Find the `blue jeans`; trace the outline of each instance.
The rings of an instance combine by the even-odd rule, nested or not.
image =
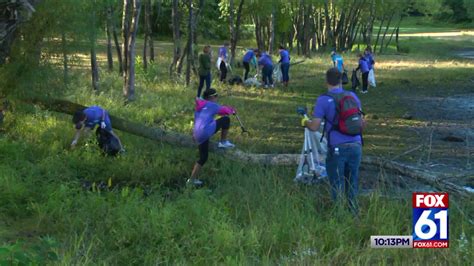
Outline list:
[[[290,64],[288,63],[282,63],[281,65],[282,77],[282,81],[284,82],[288,82],[289,80],[289,72]]]
[[[204,84],[204,80],[206,83],[206,89],[210,89],[211,83],[211,75],[209,72],[209,74],[204,76],[200,76],[200,79],[198,88],[197,97],[199,97],[201,96],[201,92]]]
[[[346,143],[329,148],[326,160],[326,167],[331,187],[332,199],[337,202],[341,200],[344,194],[346,195],[351,211],[358,213],[358,208],[357,199],[358,189],[359,167],[361,162],[362,150],[361,144],[357,143]],[[338,148],[338,151],[334,150]]]
[[[263,84],[266,85],[273,85],[273,76],[272,78],[273,72],[273,66],[272,66],[266,65],[268,66],[264,66],[262,70],[262,76]]]

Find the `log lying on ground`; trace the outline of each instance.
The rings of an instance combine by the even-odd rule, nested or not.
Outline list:
[[[384,160],[380,158],[368,156],[363,156],[362,161],[362,166],[366,165],[370,165],[397,172],[402,175],[422,180],[437,188],[451,192],[466,194],[467,192],[464,188],[449,181],[446,179],[453,178],[462,178],[465,176],[459,176],[436,173],[433,172],[397,162]],[[183,147],[194,148],[196,145],[191,136],[174,132],[168,132],[162,129],[149,127],[139,123],[133,122],[111,115],[110,116],[114,128],[128,133],[153,140],[160,141]],[[249,153],[236,149],[228,150],[218,149],[216,142],[211,142],[210,146],[210,150],[231,159],[247,163],[263,165],[296,165],[301,154],[257,154]],[[39,105],[45,109],[62,113],[73,114],[78,110],[86,108],[85,106],[64,100],[51,100],[35,99],[27,102]]]

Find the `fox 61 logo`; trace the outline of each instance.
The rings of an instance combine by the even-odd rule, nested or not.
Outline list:
[[[413,194],[412,202],[413,204],[413,248],[449,248],[449,239],[448,235],[449,229],[448,217],[449,199],[448,193],[421,193],[417,192]]]

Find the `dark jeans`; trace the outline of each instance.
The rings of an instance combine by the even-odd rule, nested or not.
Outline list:
[[[196,162],[202,166],[206,163],[208,159],[209,149],[209,139],[204,142],[198,145],[199,153],[199,160]],[[226,130],[230,128],[230,119],[227,115],[216,120],[216,128],[215,133],[216,133],[221,129]]]
[[[262,70],[262,80],[264,85],[273,85],[273,76],[272,78],[273,72],[273,66],[267,66],[269,65],[265,66],[264,66]]]
[[[244,77],[244,81],[248,79],[248,75],[250,70],[250,66],[249,62],[243,62],[243,65],[245,70]]]
[[[332,199],[337,202],[341,200],[342,197],[345,193],[351,210],[356,213],[358,212],[358,206],[357,201],[358,187],[359,169],[362,153],[362,148],[360,144],[356,143],[348,143],[329,148],[326,160],[326,167],[331,187]],[[338,147],[338,151],[334,150]]]
[[[201,96],[201,92],[204,85],[204,82],[206,82],[206,88],[207,90],[210,89],[211,85],[211,75],[209,72],[209,74],[204,76],[200,76],[200,79],[198,88],[197,97],[199,97]]]
[[[369,72],[365,72],[367,73],[362,73],[362,91],[367,91],[368,89],[368,78]]]
[[[227,72],[227,67],[224,61],[222,61],[220,65],[220,81],[224,81],[226,80]]]
[[[282,77],[282,81],[284,82],[288,82],[289,80],[289,72],[290,64],[288,63],[282,63],[281,65]]]

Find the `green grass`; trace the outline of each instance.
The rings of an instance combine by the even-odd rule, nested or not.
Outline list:
[[[117,158],[102,157],[93,142],[85,141],[76,151],[67,149],[74,133],[69,116],[47,111],[15,101],[0,134],[0,257],[0,264],[61,264],[152,265],[156,264],[307,265],[438,264],[466,265],[473,260],[473,228],[467,215],[472,215],[474,208],[472,197],[467,199],[451,198],[450,220],[450,248],[445,250],[410,250],[370,249],[369,244],[370,235],[411,235],[411,199],[408,193],[400,195],[402,199],[391,199],[383,196],[388,188],[381,182],[374,185],[376,192],[361,196],[361,215],[358,221],[344,208],[336,208],[330,200],[327,184],[306,188],[292,183],[295,167],[271,167],[245,164],[227,160],[212,154],[201,175],[211,186],[201,190],[185,190],[184,183],[197,156],[197,151],[157,142],[118,132],[127,150],[126,154]],[[378,87],[361,96],[365,111],[369,116],[369,127],[365,136],[364,154],[391,158],[422,142],[410,128],[426,129],[427,121],[417,117],[413,120],[402,120],[403,113],[413,110],[409,98],[460,94],[471,92],[472,62],[454,57],[447,49],[460,49],[473,40],[466,39],[455,43],[425,38],[402,39],[402,45],[410,48],[410,54],[377,56]],[[122,105],[121,78],[115,73],[107,73],[103,64],[101,70],[101,92],[96,94],[91,91],[88,72],[77,68],[72,71],[69,86],[63,86],[61,69],[45,68],[16,82],[16,92],[28,89],[31,94],[50,94],[87,105],[102,105],[119,117],[190,135],[196,79],[188,89],[179,81],[168,79],[166,68],[170,58],[169,46],[164,45],[155,64],[146,72],[137,65],[137,100],[126,106]],[[317,96],[325,91],[323,76],[325,70],[331,66],[328,55],[323,53],[291,69],[292,84],[289,89],[264,90],[252,88],[221,86],[214,80],[215,87],[219,90],[221,103],[235,106],[252,135],[240,136],[237,124],[232,125],[230,137],[243,150],[263,153],[300,152],[302,132],[295,110],[298,105],[312,106]],[[82,188],[84,182],[105,182],[110,178],[114,185],[107,191],[92,191]],[[346,63],[350,70],[356,63],[355,54],[345,54]],[[360,180],[378,180],[379,173],[367,172]],[[419,159],[405,156],[399,159],[410,162]],[[433,53],[421,49],[428,44]],[[84,61],[78,60],[79,65],[88,66]],[[460,240],[463,233],[468,240]]]

